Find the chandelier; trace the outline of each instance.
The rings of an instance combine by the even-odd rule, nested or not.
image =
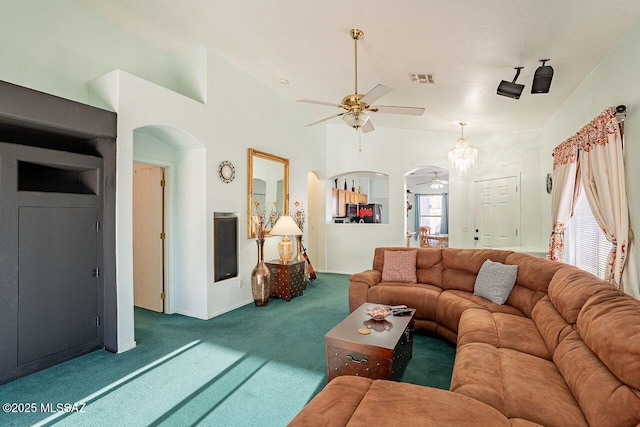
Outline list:
[[[435,190],[439,190],[443,188],[444,186],[444,182],[440,179],[439,178],[437,172],[434,172],[434,176],[435,175],[430,184],[430,188]]]
[[[453,148],[450,149],[448,155],[450,165],[457,170],[460,175],[466,175],[467,171],[476,164],[477,154],[477,148],[470,144],[470,140],[464,137],[464,127],[467,123],[460,122],[461,130],[461,137],[456,142]]]

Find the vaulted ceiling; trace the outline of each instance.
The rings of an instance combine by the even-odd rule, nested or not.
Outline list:
[[[502,0],[482,1],[460,0],[407,0],[392,2],[385,0],[330,0],[318,1],[282,0],[76,0],[126,29],[175,54],[196,46],[208,46],[292,100],[307,98],[337,103],[354,89],[353,41],[349,35],[350,28],[360,28],[366,34],[359,44],[359,93],[365,93],[379,82],[395,90],[381,99],[378,104],[424,107],[427,111],[420,118],[377,113],[372,119],[376,127],[394,127],[457,132],[459,121],[469,122],[469,132],[479,133],[540,128],[607,54],[640,16],[640,2],[636,0],[587,1],[583,0]],[[547,59],[555,71],[550,94],[530,94],[531,83],[540,59]],[[515,66],[525,67],[517,82],[526,85],[520,100],[495,95],[500,80],[513,80]],[[322,118],[340,111],[334,107],[297,104],[296,108],[307,109],[312,117]],[[409,73],[433,73],[436,84],[416,84],[409,79]]]

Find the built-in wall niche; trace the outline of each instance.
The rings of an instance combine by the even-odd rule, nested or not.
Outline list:
[[[331,186],[330,204],[332,211],[332,217],[331,222],[338,223],[388,223],[389,189],[389,180],[388,175],[375,172],[356,171],[335,176],[329,179]]]
[[[95,168],[86,168],[70,166],[55,166],[25,161],[18,161],[18,191],[50,192],[55,193],[77,194],[94,195],[98,195],[99,173],[99,169]]]

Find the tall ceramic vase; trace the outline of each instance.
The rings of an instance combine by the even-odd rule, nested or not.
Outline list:
[[[271,291],[270,283],[271,274],[264,261],[263,251],[264,239],[256,239],[258,250],[258,262],[251,274],[251,280],[252,290],[255,306],[264,306],[268,304],[269,298]]]

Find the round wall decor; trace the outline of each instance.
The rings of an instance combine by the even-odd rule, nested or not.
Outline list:
[[[221,180],[225,183],[229,183],[233,181],[235,177],[235,169],[232,163],[228,161],[224,161],[219,164],[218,171],[219,176]]]

